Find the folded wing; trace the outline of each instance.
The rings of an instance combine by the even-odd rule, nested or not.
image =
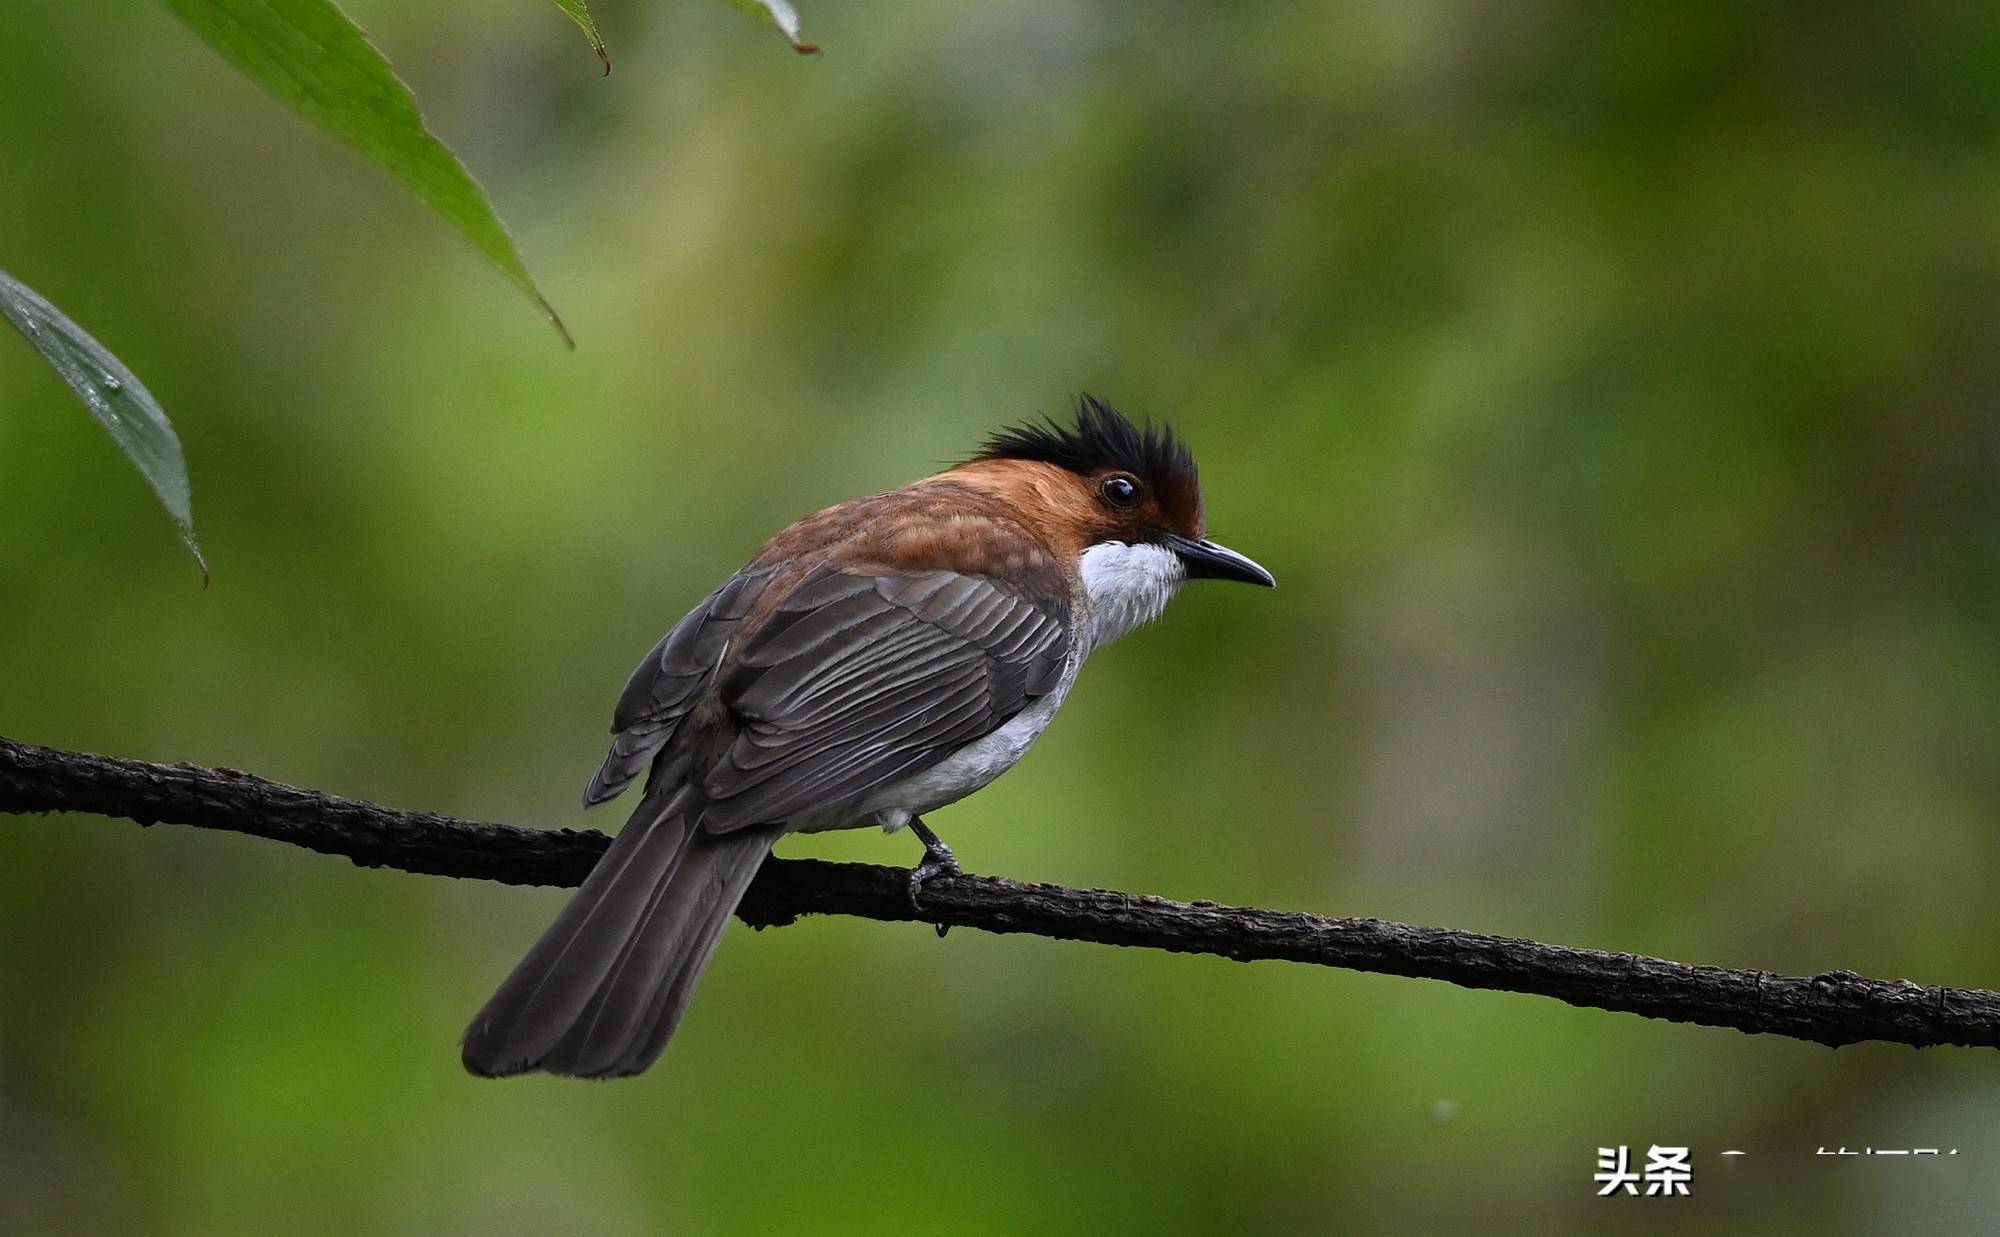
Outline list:
[[[867,793],[936,764],[962,746],[999,728],[1059,682],[1069,647],[1068,604],[1057,577],[1039,590],[1001,583],[990,577],[944,570],[902,575],[857,575],[828,567],[803,581],[745,643],[719,687],[722,701],[739,724],[737,735],[703,777],[705,827],[716,832],[796,817],[856,802]]]

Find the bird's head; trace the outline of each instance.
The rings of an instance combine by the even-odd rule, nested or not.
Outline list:
[[[1051,543],[1072,549],[1094,605],[1109,608],[1102,618],[1105,641],[1157,615],[1185,579],[1222,579],[1274,587],[1274,577],[1252,559],[1207,539],[1198,471],[1192,453],[1169,427],[1137,426],[1105,402],[1087,394],[1080,397],[1071,426],[1050,420],[1008,428],[992,435],[961,471],[978,474],[1035,523]]]

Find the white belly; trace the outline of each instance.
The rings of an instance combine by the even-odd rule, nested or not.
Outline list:
[[[963,747],[933,767],[873,792],[857,809],[864,821],[879,823],[891,832],[904,827],[910,818],[954,802],[986,786],[1020,760],[1052,720],[1077,677],[1083,658],[1081,651],[1073,653],[1056,687],[990,734]]]

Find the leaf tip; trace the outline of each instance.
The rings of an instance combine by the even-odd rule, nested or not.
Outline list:
[[[209,588],[211,581],[210,568],[193,535],[191,528],[184,527],[180,530],[183,543],[195,561],[201,576],[201,586],[204,591]]]
[[[557,331],[569,350],[574,352],[577,346],[575,339],[554,307],[544,296],[536,292],[536,298],[547,318]]]

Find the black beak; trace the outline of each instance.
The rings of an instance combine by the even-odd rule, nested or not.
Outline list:
[[[1166,533],[1164,545],[1181,560],[1189,579],[1205,578],[1237,581],[1268,587],[1276,587],[1275,578],[1264,568],[1248,557],[1208,540],[1196,540]]]

